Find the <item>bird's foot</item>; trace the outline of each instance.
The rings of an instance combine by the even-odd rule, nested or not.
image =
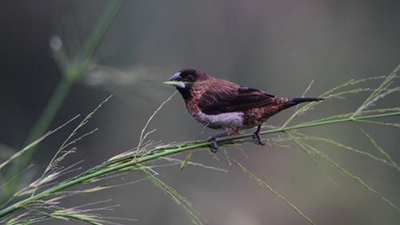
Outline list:
[[[216,153],[218,152],[218,144],[215,136],[212,136],[208,138],[207,141],[211,141],[212,143],[212,145],[210,147],[211,152]]]
[[[254,134],[254,138],[258,139],[257,140],[256,144],[263,146],[267,143],[263,142],[259,133],[260,133],[260,128],[262,127],[258,127],[257,130],[252,134]]]
[[[264,146],[267,144],[263,141],[262,140],[259,134],[258,133],[254,133],[254,136],[256,140],[257,138],[256,144],[263,146]]]

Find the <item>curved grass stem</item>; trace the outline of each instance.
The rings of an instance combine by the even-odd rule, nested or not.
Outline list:
[[[134,151],[130,154],[111,160],[99,166],[93,168],[81,174],[25,199],[15,203],[1,210],[0,211],[0,218],[5,216],[16,210],[21,209],[34,202],[52,195],[60,191],[79,184],[85,183],[93,179],[112,173],[129,169],[137,170],[139,165],[159,158],[177,154],[187,151],[202,148],[209,147],[212,143],[208,141],[196,141],[192,142],[186,143],[180,145],[168,146],[164,148],[154,148],[138,155]],[[350,117],[325,121],[304,123],[288,127],[269,130],[261,132],[259,133],[262,135],[285,132],[287,131],[307,128],[339,123],[356,122],[359,120],[367,120],[390,117],[396,116],[400,116],[400,112],[392,112],[390,113],[386,113],[371,115]],[[245,134],[226,138],[220,141],[220,146],[228,145],[234,143],[241,142],[245,142],[247,138],[252,137],[252,134]],[[136,156],[137,158],[136,163],[132,159]]]

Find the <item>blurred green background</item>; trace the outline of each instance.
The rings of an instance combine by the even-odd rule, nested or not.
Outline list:
[[[88,126],[101,130],[78,144],[78,151],[63,163],[68,164],[84,159],[84,170],[137,145],[141,130],[150,115],[174,90],[161,83],[178,70],[190,67],[201,69],[214,76],[252,87],[256,87],[278,96],[299,97],[313,79],[313,84],[307,95],[315,96],[350,79],[389,74],[400,63],[400,1],[337,1],[331,0],[279,1],[275,0],[187,1],[131,1],[125,2],[90,63],[90,69],[71,90],[52,123],[50,128],[55,128],[77,114],[87,114],[111,93],[115,96],[94,117]],[[104,8],[111,1],[95,0],[67,0],[16,1],[2,0],[0,11],[0,59],[0,149],[2,160],[15,150],[20,149],[62,77],[62,71],[52,56],[55,48],[62,47],[70,56],[76,53],[99,19]],[[319,224],[398,224],[400,215],[377,197],[335,171],[322,171],[296,146],[290,143],[287,149],[274,146],[259,147],[253,144],[245,144],[245,153],[234,148],[229,149],[230,154],[281,193]],[[182,173],[177,166],[156,169],[161,178],[189,199],[211,224],[261,224],[307,224],[304,220],[278,199],[252,181],[234,166],[230,166],[221,154],[214,155],[205,149],[194,153],[192,160],[203,164],[226,169],[227,173],[188,166]],[[112,204],[122,204],[118,209],[104,215],[137,219],[138,222],[120,222],[124,224],[189,224],[186,214],[147,180],[132,185],[85,196],[73,197],[64,202],[64,206],[73,206],[100,200],[113,199]],[[187,114],[182,98],[178,95],[163,108],[150,125],[150,129],[158,129],[148,138],[165,143],[202,139],[215,132],[208,130],[202,133],[202,127]],[[396,204],[400,204],[399,175],[392,169],[355,154],[321,146],[324,151]],[[359,130],[360,126],[369,133],[399,162],[400,129],[366,125],[341,124],[309,129],[307,133],[330,138],[370,152],[374,150]],[[355,110],[368,95],[364,94],[349,99],[328,101],[294,122],[304,121]],[[43,169],[73,127],[69,126],[46,140],[39,147],[32,162],[35,166],[25,177]],[[275,116],[268,124],[279,126],[293,113],[293,109]],[[398,96],[385,98],[380,106],[393,107],[399,105]],[[50,221],[45,224],[77,224],[77,222]],[[133,175],[126,175],[126,181],[139,179]],[[333,185],[327,174],[338,184]]]

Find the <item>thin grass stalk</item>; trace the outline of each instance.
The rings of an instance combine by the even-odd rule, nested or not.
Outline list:
[[[69,92],[73,84],[67,78],[63,77],[56,89],[45,109],[27,139],[25,146],[32,142],[36,139],[44,134],[47,130],[61,106]],[[32,156],[35,152],[37,145],[35,145],[25,152],[23,157],[22,157],[13,165],[8,173],[10,175],[15,174],[24,169],[31,160]],[[2,192],[2,196],[0,198],[0,202],[9,197],[15,190],[19,182],[19,179],[15,179],[3,188]],[[7,179],[11,178],[7,175]]]
[[[1,218],[36,201],[52,195],[67,188],[80,184],[85,183],[93,179],[112,173],[129,169],[138,170],[138,165],[150,161],[164,157],[181,153],[187,151],[211,146],[212,143],[208,141],[196,141],[181,145],[171,146],[164,149],[157,148],[147,151],[149,154],[141,155],[137,155],[136,163],[132,160],[136,153],[132,153],[131,155],[122,157],[89,170],[80,175],[79,175],[30,197],[15,203],[1,210],[0,211],[0,218]],[[286,132],[292,130],[302,129],[332,124],[351,122],[357,122],[357,120],[366,120],[391,117],[396,116],[400,116],[400,112],[394,112],[392,113],[387,113],[363,116],[359,116],[320,122],[301,124],[283,128],[279,128],[261,132],[260,134],[263,135]],[[228,145],[234,142],[244,142],[246,138],[253,137],[251,133],[242,135],[226,138],[220,142],[220,146]]]

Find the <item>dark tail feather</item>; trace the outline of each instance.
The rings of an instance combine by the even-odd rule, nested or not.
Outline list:
[[[294,98],[289,101],[289,102],[293,104],[294,105],[296,105],[300,103],[309,102],[318,101],[325,100],[322,98]]]

